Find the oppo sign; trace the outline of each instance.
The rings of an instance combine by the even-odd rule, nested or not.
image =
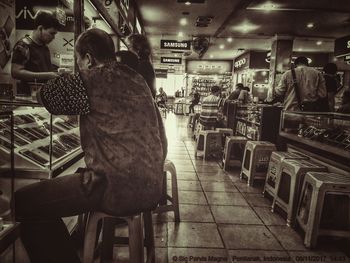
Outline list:
[[[240,68],[246,64],[247,60],[246,58],[241,58],[243,59],[240,59],[234,63],[234,67],[236,68]]]

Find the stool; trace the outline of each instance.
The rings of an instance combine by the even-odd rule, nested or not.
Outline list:
[[[169,159],[165,160],[164,168],[164,172],[165,176],[163,182],[163,195],[165,202],[164,204],[160,204],[156,209],[154,212],[157,213],[161,213],[171,211],[175,212],[174,213],[175,222],[180,222],[180,217],[179,206],[178,195],[177,178],[175,165],[169,160],[167,160]],[[167,173],[168,171],[171,175],[171,181],[172,185],[171,189],[172,193],[172,197],[167,194]],[[166,201],[169,200],[171,204],[167,204]]]
[[[229,128],[216,128],[215,130],[220,132],[222,135],[222,145],[225,145],[225,140],[227,136],[233,136],[233,130]]]
[[[193,123],[195,114],[194,113],[190,113],[188,118],[187,127],[191,127],[192,128],[193,127]]]
[[[226,172],[229,166],[232,166],[236,165],[241,167],[242,163],[244,150],[247,140],[247,138],[242,136],[229,136],[227,137],[226,137],[224,150],[223,159],[223,167]]]
[[[275,145],[269,142],[265,141],[247,141],[244,153],[242,169],[240,175],[240,179],[243,179],[243,175],[247,177],[247,184],[251,187],[253,184],[255,179],[265,179],[267,171],[269,161],[272,151],[276,151]]]
[[[305,177],[302,189],[301,196],[298,206],[297,221],[302,229],[305,231],[304,245],[311,248],[316,246],[318,236],[333,236],[350,238],[349,218],[350,212],[350,176],[332,173],[318,172],[308,172]]]
[[[147,263],[155,263],[155,250],[153,229],[151,212],[149,211],[144,213],[145,218],[144,223],[145,241],[143,234],[142,213],[137,214],[132,216],[122,217],[118,217],[110,215],[100,212],[91,212],[87,220],[84,242],[84,246],[83,263],[94,263],[94,253],[96,242],[98,225],[98,221],[102,219],[104,221],[107,219],[121,219],[125,220],[128,224],[128,230],[129,236],[128,238],[130,263],[144,263],[144,243],[147,251]],[[107,245],[113,248],[114,241],[113,239],[108,241],[111,243]],[[102,237],[102,243],[106,242],[104,235]],[[114,238],[114,228],[112,228],[113,233],[110,231]]]
[[[268,170],[264,187],[263,194],[265,195],[266,191],[270,196],[274,198],[276,197],[276,185],[277,185],[280,178],[281,163],[286,159],[298,159],[296,160],[303,159],[308,159],[308,157],[299,153],[295,152],[288,152],[274,151],[271,155]]]
[[[326,167],[312,161],[308,160],[284,159],[280,166],[279,178],[276,182],[275,190],[276,194],[274,197],[272,205],[272,212],[274,211],[276,203],[283,211],[287,212],[287,225],[295,227],[295,218],[296,210],[300,194],[300,192],[305,175],[308,172],[314,171],[319,172],[323,172],[328,171]]]
[[[221,136],[222,136],[220,132],[211,130],[207,130],[203,131],[200,131],[199,134],[197,141],[195,156],[197,157],[199,153],[203,158],[205,161],[209,156],[214,155],[220,155],[222,150],[222,141]]]

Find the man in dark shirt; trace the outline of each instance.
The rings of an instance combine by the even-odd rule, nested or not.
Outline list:
[[[163,125],[160,114],[149,89],[143,77],[127,66],[116,62],[113,41],[107,33],[96,28],[85,31],[77,40],[75,47],[79,73],[66,75],[49,81],[41,89],[38,95],[38,99],[50,113],[57,115],[80,115],[80,123],[81,145],[85,155],[86,168],[75,174],[63,176],[33,184],[20,189],[15,193],[16,217],[21,223],[21,238],[32,262],[71,263],[80,262],[61,217],[75,215],[92,211],[100,211],[119,216],[130,215],[155,208],[162,194],[163,174],[163,166],[167,151],[167,144]]]
[[[55,72],[53,72],[50,56],[50,52],[47,46],[54,38],[59,28],[59,23],[56,17],[51,13],[42,11],[37,14],[34,22],[35,28],[31,34],[26,36],[18,41],[13,49],[12,64],[11,71],[13,78],[20,80],[17,86],[17,93],[20,94],[30,95],[31,91],[28,82],[35,82],[42,83],[59,75]]]
[[[200,100],[200,95],[198,91],[196,90],[198,89],[193,88],[191,93],[192,97],[191,104],[189,107],[189,113],[194,113],[194,106],[198,104]]]

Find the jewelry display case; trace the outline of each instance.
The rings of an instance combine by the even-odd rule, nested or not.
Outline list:
[[[349,171],[350,151],[350,114],[330,113],[302,112],[297,112],[283,111],[281,119],[280,134],[288,143],[296,146],[320,157],[322,160]]]

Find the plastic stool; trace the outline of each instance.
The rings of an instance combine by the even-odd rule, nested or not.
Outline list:
[[[240,175],[240,179],[243,179],[243,175],[247,177],[247,183],[249,186],[253,185],[255,179],[265,179],[271,154],[273,151],[277,151],[275,145],[269,142],[265,141],[248,141],[246,144],[244,153],[242,169]]]
[[[277,194],[276,189],[277,184],[279,183],[281,167],[283,160],[288,159],[298,159],[296,160],[305,159],[305,160],[309,159],[308,157],[299,153],[293,152],[288,152],[274,151],[271,155],[269,164],[268,168],[268,172],[266,178],[263,194],[266,192],[272,197],[275,198]]]
[[[121,219],[125,220],[128,224],[128,229],[129,236],[128,238],[130,263],[144,263],[144,242],[147,250],[147,263],[155,263],[155,253],[154,238],[152,221],[151,212],[145,212],[145,219],[144,223],[145,231],[145,241],[144,239],[143,232],[142,213],[137,214],[132,216],[124,217],[118,217],[107,214],[100,212],[90,212],[87,222],[86,227],[84,242],[84,246],[83,263],[94,263],[94,253],[96,242],[97,233],[98,225],[98,221],[102,219],[104,221],[107,219]],[[113,247],[114,240],[112,239],[110,246]],[[103,235],[102,237],[102,242],[106,241],[105,240]],[[112,233],[114,237],[114,227]]]
[[[301,189],[305,175],[308,172],[314,171],[317,172],[326,172],[327,168],[312,161],[307,160],[284,159],[282,163],[280,168],[279,179],[276,184],[276,194],[273,200],[272,207],[272,212],[274,211],[276,203],[283,211],[287,212],[287,226],[295,226],[296,210],[300,194]]]
[[[220,132],[212,130],[207,130],[203,131],[200,131],[198,136],[195,154],[196,158],[199,155],[203,156],[204,161],[205,159],[206,161],[208,157],[212,155],[220,155],[222,150],[222,136]]]
[[[222,135],[222,143],[223,147],[225,145],[225,141],[227,136],[233,136],[233,130],[229,128],[216,128],[215,130],[220,132]]]
[[[178,195],[177,178],[175,165],[169,160],[165,160],[164,169],[164,174],[165,174],[163,182],[164,182],[163,187],[163,195],[165,200],[165,204],[161,204],[156,208],[155,213],[161,213],[171,211],[175,212],[174,213],[175,222],[180,222],[180,217],[179,206]],[[167,172],[170,172],[171,176],[171,181],[172,185],[171,189],[172,193],[172,197],[167,194]],[[166,204],[166,200],[169,200],[171,204]]]
[[[227,137],[226,137],[224,150],[223,159],[223,168],[226,172],[228,168],[230,166],[241,166],[243,158],[244,150],[247,140],[247,138],[242,136],[229,136]]]
[[[350,212],[350,176],[332,173],[316,172],[307,172],[303,185],[301,198],[299,202],[297,216],[297,221],[302,229],[305,231],[304,245],[311,248],[316,246],[318,236],[333,236],[350,238],[349,218]]]

